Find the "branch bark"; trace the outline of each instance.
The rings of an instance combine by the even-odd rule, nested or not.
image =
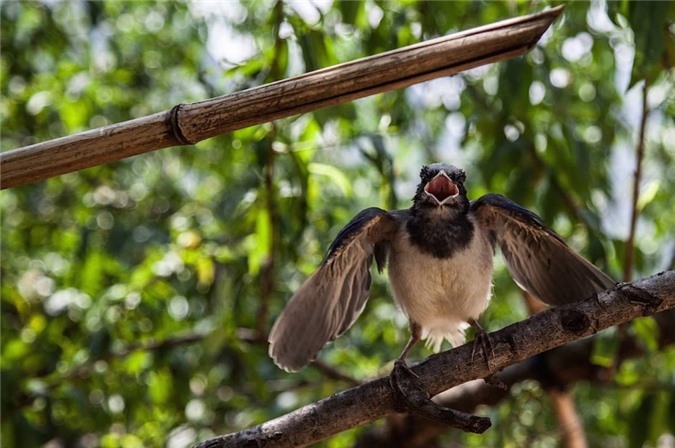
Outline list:
[[[611,384],[612,379],[611,370],[592,363],[591,359],[596,338],[590,337],[567,344],[508,367],[498,374],[498,379],[509,387],[527,380],[535,380],[554,394],[561,392],[568,394],[567,387],[581,381],[604,384]],[[408,415],[400,418],[390,418],[386,425],[378,425],[363,433],[355,444],[355,448],[426,448],[438,445],[438,437],[448,431],[448,427],[413,415]],[[445,391],[434,397],[434,401],[443,406],[473,414],[480,405],[494,406],[502,400],[509,397],[510,392],[490,385],[482,380],[473,380]],[[675,308],[653,315],[659,329],[659,350],[675,343],[675,327],[671,324],[675,318]],[[632,336],[623,340],[618,353],[618,363],[644,355],[644,347],[637,337]],[[561,443],[567,437],[573,428],[560,428]]]
[[[561,6],[543,12],[511,19],[453,34],[377,55],[342,64],[235,93],[190,104],[180,104],[168,111],[5,152],[0,154],[1,188],[8,188],[167,147],[193,144],[216,135],[395,89],[524,54],[534,45],[562,11]]]
[[[490,334],[495,353],[490,362],[491,372],[480,356],[472,360],[472,343],[432,356],[411,367],[433,396],[467,381],[482,378],[540,353],[642,316],[654,314],[675,307],[675,271],[667,271],[633,283],[622,283],[612,289],[573,305],[554,308]],[[368,423],[395,412],[395,399],[386,376],[352,389],[347,390],[270,421],[234,434],[220,436],[200,443],[195,448],[238,447],[249,446],[286,447],[307,445],[348,429]]]

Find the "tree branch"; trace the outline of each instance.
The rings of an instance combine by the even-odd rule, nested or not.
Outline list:
[[[490,334],[495,353],[490,362],[492,372],[479,356],[472,360],[472,343],[432,356],[411,367],[432,395],[468,381],[485,377],[540,353],[641,316],[649,315],[675,307],[675,271],[667,271],[633,283],[625,283],[576,304],[554,308]],[[284,447],[306,445],[354,427],[371,422],[395,411],[395,399],[387,377],[382,377],[352,389],[347,390],[260,425],[232,434],[217,437],[198,444],[196,448],[237,447],[249,446]]]
[[[497,375],[498,379],[510,387],[526,380],[534,380],[550,391],[560,390],[581,381],[605,384],[610,383],[612,376],[609,369],[593,364],[591,358],[596,338],[592,337],[576,341],[538,355],[506,368]],[[424,448],[435,446],[435,442],[439,436],[448,430],[447,426],[426,420],[414,415],[408,415],[404,418],[390,419],[387,425],[376,426],[360,436],[354,448]],[[440,405],[469,413],[474,413],[480,405],[493,406],[509,396],[509,391],[491,386],[482,380],[473,380],[452,388],[437,395],[433,400]],[[675,343],[675,327],[671,324],[675,319],[675,308],[653,315],[659,329],[659,349]],[[623,340],[618,355],[619,364],[624,361],[644,354],[644,346],[637,337],[633,336]],[[565,437],[566,430],[561,428],[561,439]]]

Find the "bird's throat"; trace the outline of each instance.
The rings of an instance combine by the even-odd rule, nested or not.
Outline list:
[[[448,258],[469,246],[474,236],[474,224],[469,220],[468,216],[464,214],[450,218],[443,218],[428,212],[416,213],[406,224],[410,237],[410,242],[422,251],[438,258]]]

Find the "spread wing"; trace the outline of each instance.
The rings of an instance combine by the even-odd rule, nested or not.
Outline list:
[[[471,211],[475,218],[477,225],[491,235],[493,244],[499,244],[511,275],[520,287],[546,303],[553,305],[560,305],[580,301],[594,293],[611,288],[615,283],[612,279],[566,245],[560,236],[544,226],[541,218],[501,195],[487,194],[474,201],[471,205]]]
[[[345,332],[362,312],[367,299],[371,282],[370,265],[374,257],[381,271],[386,262],[388,241],[397,230],[398,225],[392,214],[378,208],[369,208],[359,213],[340,231],[319,268],[292,297],[283,312],[277,319],[269,335],[269,353],[277,365],[287,371],[296,371],[308,364],[325,344]]]

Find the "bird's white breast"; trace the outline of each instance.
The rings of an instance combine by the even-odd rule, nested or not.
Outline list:
[[[486,308],[491,295],[492,283],[492,264],[493,250],[486,237],[476,226],[474,237],[468,246],[454,253],[448,258],[437,258],[423,252],[416,246],[411,243],[407,234],[394,240],[390,249],[388,274],[395,300],[411,320],[422,327],[422,335],[435,350],[439,352],[442,341],[446,339],[456,346],[464,342],[464,331],[468,326],[467,321],[478,317]]]

